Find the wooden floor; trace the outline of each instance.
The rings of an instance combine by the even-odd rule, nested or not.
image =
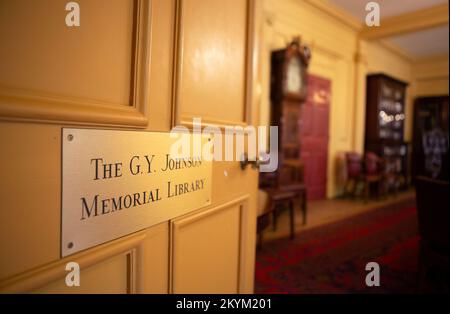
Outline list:
[[[390,196],[381,200],[373,200],[366,203],[362,200],[358,199],[353,200],[347,199],[334,199],[314,201],[308,202],[308,210],[307,225],[302,225],[302,215],[299,208],[296,209],[295,218],[295,228],[297,233],[310,228],[314,228],[326,224],[335,222],[340,220],[385,206],[397,203],[401,203],[409,200],[413,201],[415,198],[415,192],[413,189],[400,193],[396,196]],[[285,237],[288,240],[290,232],[289,225],[289,215],[287,209],[278,215],[277,227],[274,231],[271,225],[263,231],[263,242]]]

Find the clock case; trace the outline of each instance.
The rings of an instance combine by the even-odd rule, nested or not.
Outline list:
[[[271,102],[277,102],[283,98],[301,102],[305,101],[307,94],[307,68],[309,64],[310,56],[309,49],[305,46],[301,46],[299,40],[295,40],[286,48],[272,52],[271,59]],[[300,75],[302,84],[301,89],[298,93],[287,91],[288,69],[290,62],[292,58],[296,58],[299,60],[300,68]]]
[[[306,46],[302,46],[299,39],[296,39],[284,49],[273,51],[271,57],[271,88],[270,92],[271,106],[271,113],[270,117],[271,125],[278,126],[278,148],[279,152],[278,161],[278,170],[272,173],[261,173],[260,182],[260,187],[280,187],[303,183],[303,165],[300,159],[300,136],[301,104],[306,101],[307,95],[307,69],[310,59],[310,51]],[[298,93],[287,92],[287,80],[288,66],[291,58],[298,58],[300,62],[300,66],[302,86]]]

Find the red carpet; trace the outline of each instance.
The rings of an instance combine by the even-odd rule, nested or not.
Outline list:
[[[410,203],[377,209],[345,220],[298,233],[295,240],[282,239],[263,243],[263,247],[257,251],[256,264],[255,293],[413,293],[416,286],[417,260],[419,243],[416,208]],[[377,262],[380,266],[380,287],[367,287],[365,283],[366,274],[365,265],[370,262]]]

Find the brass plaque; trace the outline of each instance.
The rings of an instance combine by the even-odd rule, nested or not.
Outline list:
[[[193,153],[193,135],[188,133],[179,134],[171,137],[170,133],[62,128],[62,234],[61,251],[63,257],[149,227],[211,204],[212,163]],[[182,157],[171,154],[172,145],[179,143],[181,136],[191,147],[187,154]],[[198,143],[205,143],[209,138],[201,136]]]

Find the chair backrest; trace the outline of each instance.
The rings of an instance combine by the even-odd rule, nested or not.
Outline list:
[[[350,178],[356,178],[360,176],[362,172],[362,158],[360,154],[353,152],[348,152],[346,153],[347,173],[347,177]]]
[[[370,175],[376,175],[380,174],[381,170],[381,162],[382,162],[381,158],[376,155],[375,153],[371,152],[367,152],[365,156],[365,174]]]
[[[420,176],[416,177],[416,194],[419,225],[419,230],[422,240],[432,247],[447,251],[449,248],[449,204],[448,193],[449,183],[445,181],[440,181]]]

